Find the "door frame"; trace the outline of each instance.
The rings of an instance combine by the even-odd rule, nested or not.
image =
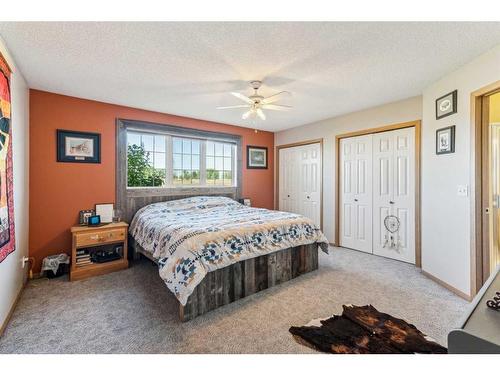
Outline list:
[[[489,111],[487,97],[500,92],[500,80],[471,93],[471,115],[473,146],[473,154],[472,163],[474,183],[474,199],[471,200],[471,207],[472,214],[471,221],[471,287],[470,296],[474,297],[487,279],[489,275],[489,219],[484,210],[489,206],[489,141],[488,133],[489,121]]]
[[[407,122],[394,124],[351,132],[338,135],[335,138],[335,246],[340,246],[340,210],[339,206],[340,200],[340,168],[339,164],[340,152],[340,143],[341,139],[364,135],[374,134],[384,132],[413,127],[415,128],[415,266],[421,269],[421,179],[421,120]]]
[[[323,140],[322,138],[316,139],[305,141],[287,144],[279,145],[275,147],[275,158],[276,162],[275,175],[275,179],[276,183],[275,188],[275,197],[276,195],[275,204],[275,209],[279,211],[279,176],[280,160],[279,156],[281,148],[282,149],[303,146],[317,143],[320,145],[321,159],[321,169],[320,174],[321,178],[320,191],[320,227],[323,231],[323,168]]]

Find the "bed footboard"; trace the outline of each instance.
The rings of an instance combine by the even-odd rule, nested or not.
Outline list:
[[[318,269],[318,255],[319,247],[317,243],[284,249],[273,253],[242,261],[226,267],[208,273],[202,281],[195,289],[184,306],[179,303],[179,312],[180,320],[185,322],[205,313],[284,282],[288,281],[301,275]],[[155,262],[151,255],[146,252],[131,238],[129,243],[135,257],[141,254]]]
[[[212,310],[263,290],[282,283],[314,270],[318,269],[318,244],[314,243],[286,249],[273,253],[239,262],[224,268],[208,273],[200,284],[198,284],[193,293],[189,298],[185,306],[179,305],[180,320],[185,322]]]

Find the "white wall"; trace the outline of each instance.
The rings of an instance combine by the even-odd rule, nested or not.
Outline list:
[[[423,97],[422,167],[422,269],[470,296],[471,242],[474,229],[471,217],[474,192],[473,144],[473,123],[471,119],[471,93],[500,79],[500,45],[454,72],[447,75],[424,90]],[[436,129],[456,124],[456,136],[455,153],[439,156],[435,154],[435,133]],[[439,120],[435,120],[435,99],[458,88],[458,113]],[[457,197],[457,185],[467,185],[471,188],[468,197]]]
[[[422,119],[422,164],[421,168],[422,202],[422,269],[467,295],[471,295],[471,248],[474,231],[474,222],[471,218],[475,190],[473,156],[474,152],[473,123],[471,119],[471,93],[500,80],[500,45],[455,71],[445,76],[425,89],[422,97],[416,97],[295,128],[277,133],[275,139],[276,145],[280,145],[320,138],[324,138],[324,232],[331,243],[334,239],[334,206],[335,202],[334,169],[334,143],[336,135],[348,132],[401,122]],[[456,136],[455,153],[439,156],[435,154],[435,141],[436,129],[456,124]],[[435,99],[456,89],[458,90],[458,113],[439,120],[435,120]],[[469,185],[469,195],[465,197],[456,195],[458,185]]]
[[[323,152],[323,231],[331,244],[335,237],[335,178],[334,174],[335,160],[335,136],[341,134],[364,129],[422,119],[422,97],[418,96],[404,100],[329,119],[279,132],[275,134],[275,146],[308,140],[323,138],[324,145]]]
[[[11,84],[12,118],[14,190],[14,205],[16,248],[0,265],[0,327],[3,324],[23,284],[26,274],[21,267],[21,260],[23,256],[28,256],[28,225],[29,185],[29,89],[23,77],[16,67],[4,44],[0,37],[0,51],[7,61],[13,72]]]

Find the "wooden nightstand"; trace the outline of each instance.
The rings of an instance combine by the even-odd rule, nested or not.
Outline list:
[[[120,222],[97,227],[79,226],[75,226],[71,228],[72,238],[72,247],[70,277],[71,281],[108,273],[127,268],[128,266],[127,251],[128,243],[128,224],[124,222]],[[103,263],[91,262],[92,254],[102,251],[112,250],[121,247],[121,258]]]

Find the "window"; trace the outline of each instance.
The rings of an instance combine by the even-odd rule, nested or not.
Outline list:
[[[230,144],[217,142],[207,141],[206,146],[206,181],[207,185],[214,185],[229,186],[233,185],[233,177],[234,165],[233,148]]]
[[[127,134],[127,165],[128,187],[150,187],[215,186],[230,187],[236,185],[236,144],[234,143],[162,134],[146,133],[129,130]]]
[[[173,137],[172,139],[173,143],[173,185],[200,185],[200,162],[201,144],[199,140]]]
[[[132,186],[136,187],[147,186],[153,187],[158,186],[164,186],[166,177],[166,136],[161,135],[133,133],[131,132],[127,134],[128,186]]]

